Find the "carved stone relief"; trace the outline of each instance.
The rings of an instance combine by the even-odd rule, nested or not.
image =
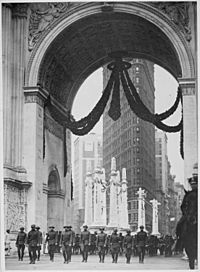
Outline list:
[[[25,194],[26,194],[25,190],[21,190],[15,187],[13,187],[9,185],[5,185],[4,188],[4,195],[5,215],[5,226],[12,231],[18,231],[21,226],[25,226],[26,220],[26,210],[25,206],[26,202],[26,198]]]
[[[72,6],[73,6],[73,3],[67,2],[58,2],[54,3],[49,2],[51,3],[44,3],[32,4],[31,7],[31,12],[29,26],[29,39],[28,37],[29,45],[29,50],[31,51],[38,40],[41,34],[49,28],[56,19],[60,17],[62,13],[63,13]]]
[[[179,28],[183,33],[184,34],[187,41],[190,41],[192,37],[191,33],[191,29],[189,25],[189,13],[188,15],[189,4],[185,2],[171,2],[173,3],[167,2],[157,2],[155,3],[150,3],[157,8],[167,15]]]

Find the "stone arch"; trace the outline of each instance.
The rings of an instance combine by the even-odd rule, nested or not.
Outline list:
[[[63,206],[64,200],[64,193],[61,189],[60,178],[59,172],[55,166],[52,166],[50,169],[48,179],[48,187],[47,206],[47,226],[53,225],[58,231],[63,225],[63,210],[64,204]]]
[[[177,55],[177,60],[181,67],[181,75],[177,75],[177,77],[188,78],[193,78],[195,75],[195,67],[194,62],[191,51],[188,46],[187,42],[183,35],[178,28],[170,19],[157,9],[151,6],[144,3],[137,3],[139,2],[130,3],[128,2],[124,3],[114,3],[114,12],[135,15],[142,18],[151,23],[155,26],[169,39],[175,50]],[[65,29],[73,24],[78,20],[83,19],[87,17],[102,13],[100,4],[98,3],[87,3],[80,6],[74,8],[72,12],[66,15],[56,22],[53,26],[42,38],[35,47],[32,53],[28,64],[26,78],[26,86],[36,86],[38,82],[39,72],[41,63],[44,56],[48,48],[55,38]],[[105,58],[104,59],[100,59],[90,67],[85,67],[84,70],[80,76],[76,81],[74,86],[71,86],[76,92],[81,83],[95,70],[107,61]],[[141,58],[142,56],[138,54],[138,58]],[[165,69],[165,65],[160,63]]]

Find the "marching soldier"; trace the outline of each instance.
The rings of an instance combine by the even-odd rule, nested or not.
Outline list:
[[[136,237],[136,241],[139,257],[139,263],[143,263],[144,261],[145,250],[145,246],[147,241],[147,234],[144,230],[144,226],[140,226],[140,230],[137,234]]]
[[[133,242],[133,236],[131,236],[131,231],[129,230],[127,230],[127,234],[124,238],[123,243],[123,247],[125,250],[125,255],[127,260],[126,261],[127,264],[130,264],[131,254],[132,254]]]
[[[55,248],[57,244],[57,233],[58,232],[54,231],[54,226],[50,226],[50,228],[49,226],[50,230],[47,234],[46,241],[44,242],[48,242],[48,250],[50,258],[50,262],[51,260],[53,263],[54,259]]]
[[[123,253],[123,243],[124,237],[121,232],[120,234],[119,232],[119,236],[120,240],[119,242],[120,246],[120,255],[124,254]]]
[[[38,244],[36,251],[37,258],[38,262],[40,259],[40,255],[42,240],[43,240],[42,233],[43,232],[39,231],[40,227],[38,225],[36,228],[37,232],[38,230],[39,238],[39,246]]]
[[[91,236],[89,231],[87,230],[88,228],[88,226],[86,225],[82,227],[85,229],[81,232],[81,236],[80,240],[81,246],[82,247],[81,250],[83,258],[82,262],[87,262],[88,257],[88,253],[89,249]]]
[[[113,261],[112,259],[112,263],[117,263],[119,251],[120,251],[120,239],[118,234],[117,233],[117,229],[114,229],[114,230],[110,238],[111,253]]]
[[[104,263],[105,253],[106,246],[107,242],[107,236],[105,232],[104,234],[104,228],[100,228],[100,233],[97,235],[96,246],[98,249],[99,255],[99,259],[100,257],[99,262],[100,262]]]
[[[32,226],[31,224],[31,231],[29,231],[27,239],[28,248],[30,261],[30,264],[35,264],[35,261],[37,257],[36,253],[37,247],[38,245],[39,247],[39,235],[37,231],[36,232],[36,227],[34,223]]]
[[[61,243],[64,260],[64,263],[69,263],[71,258],[71,251],[73,238],[73,234],[72,231],[71,231],[69,226],[64,226],[65,231],[63,233],[62,231],[61,238]]]
[[[25,248],[26,238],[27,240],[27,235],[24,231],[24,227],[20,227],[20,231],[17,236],[16,245],[16,246],[18,250],[18,259],[19,261],[23,261],[24,252]]]
[[[72,233],[72,241],[71,248],[71,252],[69,260],[69,262],[71,262],[71,258],[73,245],[75,241],[75,233],[72,229],[72,226],[69,226],[69,229]]]

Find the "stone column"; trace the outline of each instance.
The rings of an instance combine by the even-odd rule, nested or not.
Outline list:
[[[102,188],[101,181],[101,175],[102,173],[99,167],[95,170],[94,179],[94,220],[93,225],[97,226],[101,225],[101,186]]]
[[[146,231],[145,218],[145,208],[144,197],[146,197],[146,195],[145,190],[142,190],[141,187],[140,187],[137,193],[138,197],[138,230],[136,231],[140,231],[140,226],[143,225],[144,227],[144,231]]]
[[[160,234],[158,230],[158,205],[160,205],[160,203],[155,199],[149,201],[152,203],[153,214],[152,221],[152,235],[158,235]]]
[[[123,168],[122,171],[122,176],[121,189],[122,199],[121,212],[122,210],[121,217],[121,227],[124,228],[130,228],[129,224],[128,223],[128,213],[127,196],[127,187],[126,172],[126,168]]]
[[[23,142],[24,146],[23,153],[23,164],[27,171],[27,180],[32,182],[32,186],[28,192],[27,201],[28,204],[27,209],[27,215],[28,227],[33,223],[41,221],[42,215],[42,211],[41,207],[43,207],[42,196],[43,198],[43,170],[44,166],[43,159],[43,128],[44,102],[48,95],[47,93],[46,93],[38,87],[25,87],[24,90],[25,101],[24,108],[24,121]]]
[[[195,81],[192,79],[179,79],[179,84],[181,88],[183,96],[183,113],[184,147],[184,186],[186,190],[190,189],[190,185],[188,183],[187,179],[192,176],[193,166],[197,161],[198,153],[198,137],[197,128],[198,122],[197,99],[197,88],[195,85]]]
[[[13,65],[12,70],[13,68],[12,75],[12,94],[11,109],[12,111],[11,116],[12,124],[11,133],[12,137],[11,142],[11,164],[18,168],[22,168],[23,133],[23,113],[24,95],[23,91],[24,81],[25,59],[26,54],[25,53],[27,48],[26,44],[27,28],[27,4],[13,4],[12,12],[13,32],[13,62],[12,60]]]
[[[11,165],[11,140],[12,136],[11,129],[11,125],[12,121],[11,117],[11,113],[12,105],[11,107],[12,85],[12,41],[12,37],[13,37],[12,33],[11,10],[12,5],[7,3],[2,5],[2,74],[3,80],[2,84],[3,92],[3,161],[5,166]]]
[[[93,183],[92,174],[89,170],[86,175],[85,186],[85,212],[84,225],[88,225],[88,226],[92,225],[93,220],[92,215],[93,211],[92,202],[92,189]]]
[[[107,219],[106,214],[106,189],[107,187],[105,175],[105,170],[103,167],[102,171],[101,180],[102,180],[101,195],[101,221],[103,226],[106,226],[106,217]]]
[[[113,156],[111,163],[111,169],[110,186],[110,214],[109,227],[117,227],[117,206],[116,189],[116,180],[117,176],[116,167],[116,161],[114,157]]]
[[[117,224],[118,228],[121,228],[122,222],[122,200],[121,187],[120,176],[120,172],[118,169],[117,173],[116,182],[116,190],[117,206]]]

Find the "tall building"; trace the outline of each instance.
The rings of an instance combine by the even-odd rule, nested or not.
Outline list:
[[[115,123],[108,115],[110,103],[107,104],[103,117],[103,166],[105,169],[107,176],[110,170],[110,164],[112,156],[116,158],[117,169],[120,170],[125,167],[127,171],[128,191],[128,209],[129,223],[133,231],[137,229],[138,215],[138,203],[136,193],[141,186],[147,192],[146,203],[146,228],[151,232],[152,212],[152,208],[149,202],[154,197],[155,181],[155,130],[153,125],[138,118],[131,110],[123,90],[121,89],[120,94],[121,116]],[[131,79],[133,82],[142,100],[152,113],[154,113],[154,67],[152,63],[143,60],[135,59],[130,61],[132,65],[128,71]],[[104,86],[105,88],[111,72],[105,67],[103,71]],[[108,218],[109,216],[109,210],[107,210]]]
[[[91,171],[97,167],[97,166],[102,167],[102,136],[94,133],[91,133],[82,137],[78,137],[74,142],[74,171],[73,175],[74,189],[74,198],[73,209],[74,215],[73,226],[76,233],[80,233],[80,228],[84,222],[85,195],[85,180],[87,171],[89,170]]]

